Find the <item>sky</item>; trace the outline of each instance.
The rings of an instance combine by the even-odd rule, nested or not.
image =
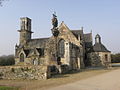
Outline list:
[[[59,22],[59,26],[62,21],[72,30],[77,30],[81,28],[82,27],[84,27],[84,33],[89,33],[92,29],[93,36],[93,40],[94,42],[94,38],[97,33],[101,35],[102,41],[103,44],[113,53],[119,53],[120,51],[120,43],[119,39],[120,35],[120,0],[10,0],[3,2],[3,7],[0,7],[0,55],[5,55],[14,54],[14,48],[16,44],[19,44],[19,33],[16,31],[20,29],[20,18],[23,17],[28,17],[32,19],[32,29],[33,33],[32,38],[40,38],[49,37],[52,35],[51,32],[52,25],[51,24],[52,15],[55,10]]]

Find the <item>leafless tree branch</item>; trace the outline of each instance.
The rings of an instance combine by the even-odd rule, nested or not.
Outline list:
[[[2,3],[5,1],[9,1],[7,0],[0,0],[0,6],[2,6]]]

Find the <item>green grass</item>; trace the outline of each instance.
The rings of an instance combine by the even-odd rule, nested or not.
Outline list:
[[[14,87],[4,86],[0,86],[0,90],[20,90],[18,88]]]

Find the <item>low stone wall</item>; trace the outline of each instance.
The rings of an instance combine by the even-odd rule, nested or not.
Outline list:
[[[33,80],[37,79],[36,80],[46,79],[50,77],[50,75],[48,71],[48,67],[46,66],[3,66],[1,67],[0,68],[0,79],[35,79]]]

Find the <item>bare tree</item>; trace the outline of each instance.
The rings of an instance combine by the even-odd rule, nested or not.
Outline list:
[[[2,2],[5,0],[0,0],[0,6],[2,6]]]
[[[2,3],[5,1],[9,1],[7,0],[0,0],[0,6],[2,6]]]

